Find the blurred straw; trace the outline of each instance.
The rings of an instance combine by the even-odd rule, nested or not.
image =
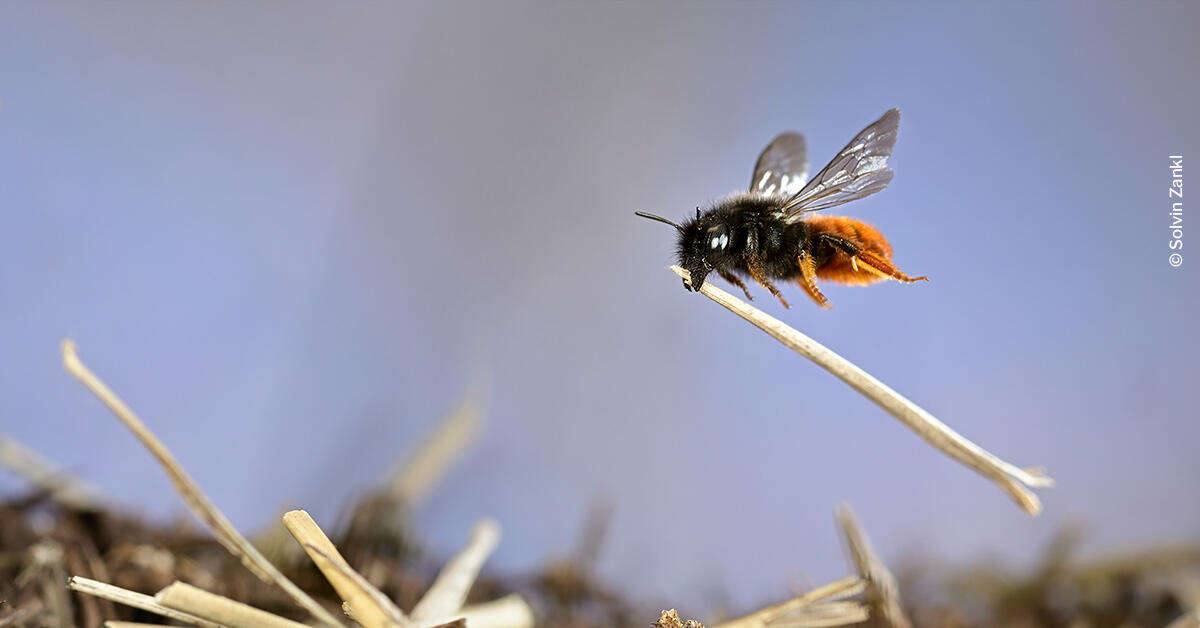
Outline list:
[[[73,623],[74,612],[71,597],[61,584],[68,579],[65,566],[63,545],[53,540],[43,540],[29,547],[27,551],[28,558],[27,565],[17,577],[15,583],[20,589],[37,581],[40,587],[46,611],[50,616],[50,624],[56,623],[66,625]]]
[[[167,607],[159,603],[154,597],[120,588],[109,584],[78,576],[73,576],[68,581],[67,586],[72,590],[115,602],[134,608],[140,609],[189,624],[209,628],[221,628],[220,624],[209,621],[197,616]]]
[[[467,396],[452,413],[440,422],[435,432],[426,439],[406,462],[391,473],[385,483],[385,490],[388,496],[411,508],[422,501],[438,483],[447,471],[462,455],[478,428],[482,414],[481,406],[474,397]]]
[[[285,526],[295,539],[305,550],[338,594],[352,610],[351,617],[367,628],[385,628],[393,626],[412,626],[404,614],[385,596],[371,585],[349,566],[333,544],[307,512],[299,509],[285,513],[282,519]]]
[[[705,282],[699,290],[703,294],[764,331],[786,346],[825,369],[877,404],[939,450],[996,482],[1029,514],[1036,515],[1042,510],[1040,500],[1028,487],[1052,487],[1054,481],[1037,468],[1019,468],[998,458],[954,431],[929,413],[844,358],[787,325],[717,287],[711,282]],[[671,270],[687,281],[688,271],[673,265]]]
[[[585,573],[589,573],[594,570],[598,561],[605,541],[607,537],[614,510],[613,504],[607,498],[593,498],[587,513],[578,543],[575,559],[580,570]]]
[[[409,534],[409,515],[435,488],[455,462],[460,459],[478,427],[481,415],[480,404],[469,394],[454,409],[439,420],[433,432],[416,447],[404,455],[370,492],[356,503],[341,533],[341,550],[356,562],[359,570],[370,582],[379,584],[388,562],[412,554],[415,545]],[[264,542],[277,535],[272,533],[263,537]],[[289,544],[283,555],[296,546]]]
[[[456,613],[462,617],[470,628],[531,628],[536,624],[532,609],[518,594],[511,594],[493,601],[464,607]]]
[[[22,477],[36,488],[49,494],[51,498],[71,508],[90,511],[100,509],[102,506],[98,491],[84,480],[68,473],[33,450],[10,438],[0,434],[0,465],[8,468]]]
[[[471,628],[533,628],[535,621],[532,609],[518,594],[511,594],[496,600],[464,607],[456,613],[461,621],[468,623]],[[351,619],[357,622],[352,609],[348,603],[343,603],[343,612]]]
[[[484,562],[498,544],[500,533],[498,524],[491,519],[483,519],[475,525],[466,547],[441,570],[431,587],[411,611],[412,619],[424,625],[435,624],[456,616],[463,604]]]
[[[1170,582],[1170,588],[1183,607],[1184,612],[1181,616],[1170,623],[1167,628],[1200,628],[1200,575],[1193,573],[1187,574],[1177,574],[1168,578]]]
[[[251,544],[214,505],[168,450],[117,395],[81,362],[77,355],[75,343],[69,339],[62,342],[62,356],[64,367],[107,406],[147,448],[165,470],[173,485],[196,515],[210,527],[217,539],[253,573],[262,580],[276,584],[321,622],[333,626],[343,626],[336,618],[288,579]]]
[[[870,615],[867,608],[861,603],[854,601],[830,601],[815,603],[796,613],[789,614],[786,618],[770,621],[769,628],[816,628],[828,626],[840,626],[860,623],[869,619]]]
[[[1167,628],[1200,628],[1200,610],[1195,610],[1185,614],[1168,624]]]
[[[852,576],[823,586],[784,602],[770,606],[740,618],[719,625],[715,628],[776,628],[780,621],[788,622],[792,620],[791,615],[808,610],[816,603],[826,600],[833,600],[859,594],[865,590],[865,583],[860,577]],[[860,614],[851,606],[838,607],[841,616],[838,623],[821,625],[840,625],[862,620],[849,621]],[[841,617],[848,621],[840,621]]]
[[[240,602],[235,601],[188,584],[176,581],[156,594],[155,599],[164,606],[188,613],[231,628],[301,628],[306,625],[273,614]]]
[[[24,626],[28,624],[45,609],[43,602],[37,598],[15,609],[12,613],[0,618],[0,628],[8,626]]]
[[[860,525],[854,512],[848,504],[843,503],[836,508],[835,515],[840,525],[850,553],[859,574],[867,583],[868,599],[879,611],[885,621],[895,628],[911,628],[911,623],[904,612],[895,578],[875,553]]]

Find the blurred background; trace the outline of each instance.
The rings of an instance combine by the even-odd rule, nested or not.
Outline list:
[[[1184,154],[1187,177],[1200,137],[1195,121],[1198,7],[1195,3],[923,4],[840,3],[662,4],[125,3],[6,3],[0,21],[0,428],[140,511],[164,519],[185,510],[150,457],[93,397],[61,371],[58,341],[76,338],[82,357],[134,407],[242,530],[263,528],[283,507],[303,505],[326,522],[418,442],[468,390],[478,390],[488,411],[480,439],[416,516],[435,554],[457,549],[475,517],[495,515],[505,532],[491,569],[521,572],[571,548],[592,500],[608,499],[615,513],[600,572],[626,590],[664,605],[747,604],[849,573],[830,514],[838,500],[852,502],[885,561],[916,551],[951,562],[989,555],[1017,568],[1031,562],[1054,531],[1073,521],[1086,525],[1085,555],[1195,539],[1200,523],[1196,257],[1168,266],[1168,154]],[[1041,493],[1046,513],[1031,519],[992,484],[937,452],[858,394],[704,298],[685,292],[671,272],[672,230],[633,217],[636,208],[676,218],[747,183],[757,153],[780,130],[804,131],[815,171],[863,126],[894,105],[904,111],[889,189],[839,210],[877,225],[892,241],[902,270],[932,276],[929,284],[825,289],[836,309],[821,312],[792,287],[790,312],[761,296],[757,304],[841,353],[998,455],[1020,465],[1045,465],[1059,487]]]

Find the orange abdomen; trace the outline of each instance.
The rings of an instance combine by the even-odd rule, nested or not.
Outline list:
[[[892,249],[889,243],[875,227],[858,220],[841,216],[816,215],[806,218],[806,223],[813,229],[814,234],[827,233],[845,239],[863,250],[887,262],[891,261]],[[839,250],[833,250],[830,256],[815,270],[818,279],[849,285],[867,285],[884,280],[886,277],[865,267],[861,261],[857,263],[858,270],[847,254]]]

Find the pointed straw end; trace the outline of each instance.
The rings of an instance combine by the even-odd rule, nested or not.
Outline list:
[[[77,345],[73,340],[68,338],[61,341],[61,349],[63,365],[68,371],[73,372],[77,371],[80,364],[77,354]]]
[[[1002,485],[1018,505],[1031,516],[1038,516],[1042,510],[1042,505],[1038,496],[1024,486],[1014,481]]]
[[[312,520],[311,516],[304,509],[294,509],[283,514],[282,519],[285,525],[289,522],[306,522]]]
[[[690,272],[677,265],[673,265],[668,268],[682,278],[690,284]]]
[[[1055,486],[1055,481],[1047,475],[1045,467],[1026,467],[1023,470],[1028,477],[1024,478],[1024,481],[1027,485],[1035,487],[1051,487]]]
[[[501,534],[501,529],[499,523],[495,520],[491,518],[483,518],[476,522],[472,530],[472,537],[493,548],[498,544]]]

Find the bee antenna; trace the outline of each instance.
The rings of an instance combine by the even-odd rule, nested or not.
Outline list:
[[[652,220],[664,223],[672,226],[682,232],[684,227],[663,217],[639,211],[635,211],[635,215]]]

